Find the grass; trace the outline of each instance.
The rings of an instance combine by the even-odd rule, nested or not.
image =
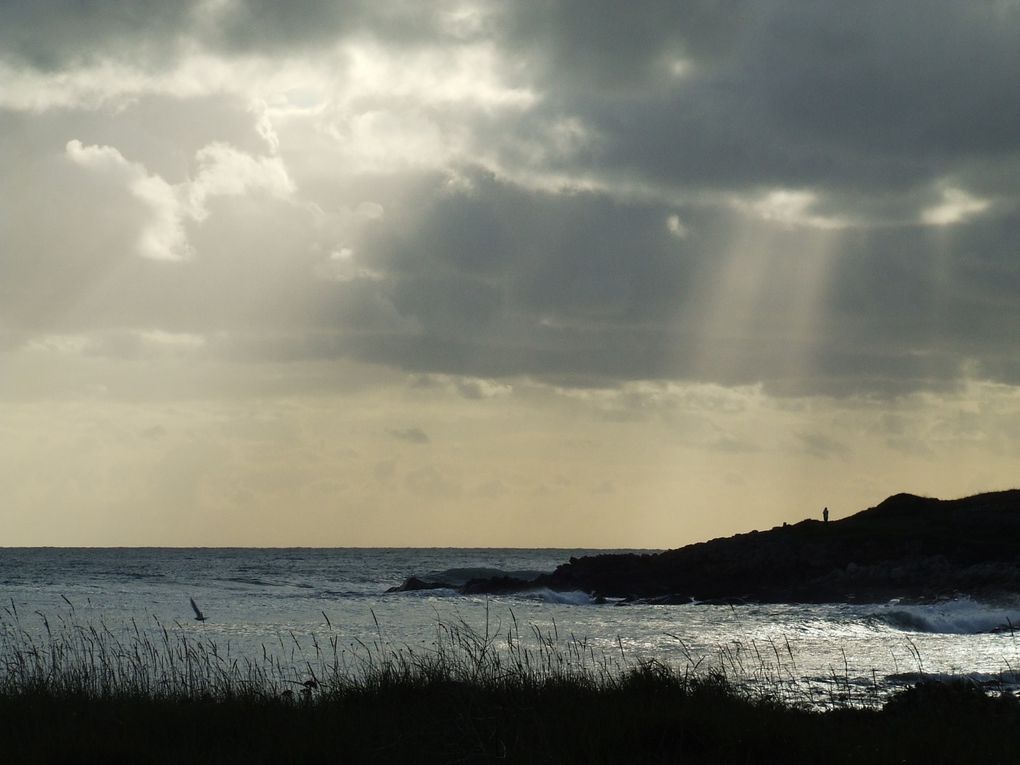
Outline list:
[[[380,642],[342,647],[335,631],[324,646],[314,641],[312,658],[299,668],[264,649],[261,659],[239,658],[184,629],[157,624],[114,631],[61,617],[52,625],[44,616],[41,634],[26,630],[13,606],[0,624],[0,728],[6,761],[24,763],[81,761],[258,763],[263,762],[520,762],[531,763],[786,762],[1014,762],[1020,702],[1008,695],[990,696],[972,683],[922,683],[875,706],[875,700],[836,692],[828,712],[809,707],[777,671],[784,647],[773,645],[745,652],[759,662],[759,677],[736,682],[733,663],[751,660],[734,656],[711,667],[667,665],[656,661],[629,663],[625,654],[599,655],[584,640],[531,630],[485,628],[479,632],[462,623],[438,624],[435,643],[427,649],[394,648]]]

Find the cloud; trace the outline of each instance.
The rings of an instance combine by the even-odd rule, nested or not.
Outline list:
[[[460,378],[455,380],[454,385],[458,393],[466,399],[479,400],[509,395],[513,390],[512,385],[495,381],[475,378]]]
[[[150,211],[150,219],[139,237],[138,249],[141,256],[157,260],[184,260],[190,257],[191,251],[184,228],[182,205],[175,190],[158,175],[150,175],[142,164],[128,162],[116,148],[108,146],[84,145],[77,139],[71,139],[66,146],[67,157],[74,163],[96,171],[109,173],[122,178],[133,195],[146,204]]]
[[[971,374],[1010,383],[1020,379],[1009,341],[1017,327],[1009,307],[1020,276],[1012,243],[1020,229],[1020,108],[1007,96],[1020,73],[1014,42],[1020,11],[1013,5],[859,3],[850,14],[784,2],[644,2],[619,8],[565,0],[540,5],[452,1],[426,11],[414,4],[310,3],[293,13],[251,0],[118,10],[111,5],[9,4],[0,9],[0,124],[9,139],[0,148],[1,235],[11,252],[0,265],[4,331],[50,336],[163,333],[204,338],[206,356],[264,362],[359,361],[435,378],[468,399],[499,397],[523,377],[574,388],[623,386],[642,380],[706,382],[792,395],[949,389]],[[20,203],[22,197],[49,199],[49,213]]]
[[[824,229],[841,228],[848,224],[838,218],[826,217],[815,214],[811,211],[818,201],[815,193],[803,190],[775,189],[752,201],[738,203],[763,220],[778,223],[785,226],[800,226]]]
[[[190,216],[200,221],[208,215],[207,204],[210,199],[219,196],[240,196],[257,190],[281,197],[291,194],[295,187],[279,157],[252,157],[226,144],[215,143],[201,149],[196,156],[198,172],[195,178],[185,186],[185,192]]]
[[[642,0],[637,3],[319,0],[287,5],[256,0],[184,0],[179,3],[43,0],[0,4],[0,426],[0,466],[13,541],[55,543],[16,527],[20,517],[61,531],[60,544],[154,543],[297,544],[589,544],[649,544],[648,528],[687,541],[780,522],[793,506],[870,505],[896,490],[953,493],[999,485],[1018,456],[1020,201],[1019,5],[941,0],[807,4],[788,0]],[[502,510],[477,524],[479,503]],[[633,513],[616,524],[624,494]],[[147,522],[164,537],[141,538]],[[718,506],[741,511],[712,520]]]
[[[960,223],[970,219],[988,209],[990,205],[989,201],[977,198],[969,194],[964,190],[951,187],[947,187],[942,190],[942,198],[940,203],[922,211],[921,219],[923,223],[936,226],[945,226]]]
[[[185,225],[188,220],[201,221],[208,217],[208,200],[220,196],[238,196],[254,191],[262,191],[282,197],[294,192],[294,186],[278,157],[253,158],[227,145],[216,143],[205,147],[196,154],[198,173],[193,180],[173,186],[158,175],[149,173],[142,164],[130,162],[115,148],[110,146],[84,145],[75,138],[66,144],[67,157],[74,163],[96,171],[110,173],[123,178],[131,193],[147,205],[152,215],[139,236],[138,249],[140,255],[155,260],[180,261],[190,259],[195,254],[188,240]]]
[[[427,444],[432,441],[427,434],[421,429],[417,427],[412,427],[403,429],[388,429],[386,432],[393,438],[415,444]]]
[[[100,333],[69,335],[44,335],[32,338],[22,345],[22,349],[35,353],[53,354],[60,356],[84,356],[127,359],[154,359],[162,357],[193,357],[202,351],[206,344],[206,339],[199,335],[183,333],[169,333],[158,330],[142,331],[120,330],[110,330]]]
[[[826,459],[837,457],[847,457],[850,453],[849,447],[825,434],[817,432],[799,434],[798,438],[804,451],[811,456]]]

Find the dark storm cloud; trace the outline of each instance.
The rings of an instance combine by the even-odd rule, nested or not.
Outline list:
[[[677,242],[660,223],[670,210],[653,204],[623,205],[585,194],[553,200],[489,189],[435,210],[421,237],[429,244],[407,250],[442,269],[498,284],[503,315],[546,319],[498,354],[484,351],[507,336],[478,329],[495,325],[491,316],[464,315],[467,332],[433,341],[432,361],[445,357],[455,369],[471,363],[493,374],[509,366],[528,371],[618,377],[705,375],[726,382],[764,381],[777,389],[893,391],[950,384],[975,360],[983,374],[1015,383],[1012,340],[1018,331],[1015,211],[1020,207],[1020,185],[1003,170],[1020,160],[1020,102],[1009,95],[1020,76],[1020,5],[1003,3],[689,3],[561,3],[515,7],[504,20],[505,44],[521,53],[547,94],[539,110],[576,117],[597,136],[593,148],[552,161],[554,167],[626,182],[649,182],[681,191],[747,194],[766,187],[813,188],[818,196],[817,212],[864,223],[862,230],[834,233],[839,251],[812,338],[783,338],[783,305],[795,299],[796,284],[774,284],[742,337],[712,337],[702,288],[714,281],[727,254],[726,218],[697,208],[678,211],[695,236]],[[963,225],[940,228],[916,224],[922,212],[938,203],[938,183],[948,178],[989,199],[1000,208]],[[789,381],[783,345],[808,341],[812,380]],[[793,256],[813,257],[792,233],[786,251],[746,257],[773,260],[763,271],[774,272]],[[690,360],[707,337],[712,359],[699,365]],[[671,78],[670,60],[686,60],[689,66]]]
[[[506,5],[501,27],[507,45],[520,55],[538,79],[552,79],[567,90],[590,94],[623,91],[638,96],[656,88],[664,72],[663,55],[692,56],[701,61],[714,62],[727,55],[737,41],[744,22],[757,4],[741,0],[690,0],[686,2],[659,0],[628,4],[602,0],[563,0],[554,3],[535,2]]]
[[[281,4],[272,0],[245,0],[228,6],[214,30],[208,32],[208,43],[240,51],[276,51],[287,53],[297,47],[334,44],[337,39],[358,34],[374,38],[392,45],[416,45],[421,43],[463,40],[472,35],[456,34],[442,24],[442,12],[456,6],[451,3],[423,3],[411,1],[381,2],[374,0],[305,0],[298,3]]]
[[[370,245],[384,257],[390,278],[377,286],[401,315],[413,320],[414,331],[354,337],[350,346],[358,355],[411,370],[499,376],[523,373],[556,380],[612,380],[668,377],[711,379],[734,384],[764,382],[776,392],[848,394],[863,389],[893,393],[919,388],[941,388],[959,378],[969,360],[985,361],[980,372],[1003,380],[1014,337],[1020,336],[1020,312],[1013,309],[1020,272],[1012,255],[1020,218],[1000,216],[947,229],[916,225],[832,232],[838,254],[832,257],[820,312],[805,338],[787,334],[787,307],[797,301],[798,281],[789,279],[818,255],[805,248],[801,231],[768,232],[775,245],[765,253],[731,254],[732,218],[694,207],[679,211],[691,231],[684,239],[671,234],[666,223],[671,207],[619,203],[606,194],[537,194],[479,175],[468,194],[441,196],[410,230],[386,229]],[[717,334],[705,285],[717,283],[734,256],[764,280],[749,319],[725,336]],[[799,343],[811,369],[808,379],[789,380],[789,351]],[[766,236],[764,225],[748,239]],[[723,316],[740,306],[721,306]]]
[[[368,39],[389,51],[491,43],[503,84],[535,92],[533,105],[508,112],[415,102],[415,115],[440,132],[467,136],[446,166],[298,178],[297,199],[233,199],[202,220],[181,223],[199,256],[187,264],[143,262],[132,250],[150,211],[114,177],[91,175],[61,156],[67,140],[112,147],[172,184],[193,178],[196,151],[221,140],[254,156],[268,151],[243,97],[142,95],[129,103],[130,119],[117,120],[100,110],[25,115],[0,111],[0,233],[7,248],[0,262],[1,328],[9,338],[27,333],[156,329],[207,336],[206,354],[278,360],[350,356],[408,370],[482,377],[525,374],[564,384],[614,384],[627,379],[670,378],[765,385],[787,393],[897,391],[952,386],[966,371],[1020,383],[1014,338],[1019,335],[1020,100],[1012,95],[1020,75],[1020,4],[1001,2],[616,2],[477,3],[480,15],[464,22],[453,3],[308,2],[288,5],[251,0],[226,3],[7,3],[0,7],[0,60],[51,72],[108,58],[168,71],[190,48],[222,56],[315,57],[339,41]],[[367,200],[379,203],[385,218],[316,240],[317,212]],[[801,305],[820,224],[847,226],[826,232],[831,244],[810,325],[795,327],[792,308]],[[773,189],[802,190],[807,201],[787,217],[764,222],[755,206]],[[923,213],[955,198],[972,206],[942,215],[944,226],[922,225]],[[745,273],[753,285],[733,298],[724,287]],[[329,260],[332,246],[350,247],[351,265]],[[297,161],[304,149],[280,145],[281,162]],[[385,95],[372,95],[367,110],[395,108]],[[48,226],[45,208],[60,211],[62,226]]]
[[[107,57],[123,55],[137,56],[151,45],[164,55],[170,50],[178,35],[189,27],[189,16],[195,4],[186,1],[167,3],[160,0],[141,0],[129,3],[95,1],[73,2],[66,0],[38,0],[31,2],[6,2],[0,5],[0,49],[6,57],[43,69],[57,69],[71,62],[91,62]]]
[[[370,243],[397,280],[396,304],[427,319],[441,320],[445,311],[464,312],[451,317],[452,323],[469,331],[488,320],[506,302],[509,312],[522,311],[549,319],[610,319],[624,323],[658,320],[675,312],[687,265],[683,256],[689,247],[668,232],[667,219],[673,208],[618,202],[605,193],[552,194],[531,192],[482,173],[473,175],[469,193],[437,195],[419,224],[410,230],[380,229],[380,238]]]
[[[192,0],[170,3],[142,0],[127,5],[116,0],[40,0],[30,3],[3,3],[0,45],[7,54],[40,68],[56,68],[66,63],[137,52],[141,46],[165,43],[164,51],[184,39],[196,39],[211,49],[292,53],[311,46],[332,44],[338,39],[360,33],[393,44],[463,41],[493,37],[527,59],[519,64],[542,76],[555,69],[578,83],[597,83],[602,87],[640,80],[664,47],[682,45],[685,51],[712,56],[722,42],[733,40],[733,20],[745,3],[696,0],[685,3],[652,1],[629,5],[602,1],[526,2],[507,4],[482,0],[476,3],[349,0],[303,0],[285,5],[267,0],[236,0],[221,3]],[[480,23],[457,23],[458,11],[479,11]]]
[[[850,6],[819,4],[789,6],[770,17],[757,46],[751,48],[747,57],[760,65],[756,82],[766,94],[777,122],[806,137],[826,138],[833,144],[930,161],[938,157],[1015,149],[1020,110],[1014,99],[1002,98],[1020,69],[1020,52],[1015,43],[1019,9],[1015,4],[990,2],[960,3],[942,0],[935,2],[894,3],[866,2]]]
[[[515,20],[523,50],[545,45],[534,57],[546,66],[537,78],[549,85],[551,107],[576,114],[603,134],[606,142],[593,162],[599,169],[638,174],[671,184],[730,188],[757,184],[899,191],[964,168],[953,165],[1015,155],[1020,129],[1020,103],[1008,95],[1020,72],[1020,48],[1015,44],[1020,8],[1004,3],[909,2],[901,3],[651,3],[636,4],[556,3],[540,14],[522,10]],[[689,71],[671,80],[664,60],[670,55],[690,60]]]
[[[310,1],[286,5],[260,0],[225,3],[9,3],[0,12],[0,51],[38,66],[51,67],[80,59],[126,56],[125,47],[194,39],[213,51],[290,55],[350,37],[371,37],[390,47],[457,43],[489,38],[508,59],[507,77],[542,91],[545,114],[578,117],[602,136],[600,150],[565,161],[565,168],[649,179],[685,188],[773,185],[855,189],[863,194],[889,189],[904,191],[946,174],[965,172],[964,163],[985,162],[1015,155],[1020,127],[1020,102],[1009,95],[1020,74],[1020,46],[1015,45],[1020,8],[1007,2],[878,2],[843,3],[662,1],[631,3],[580,0],[503,4],[478,3],[484,22],[455,29],[442,20],[453,4]],[[148,63],[156,69],[174,59],[157,55]],[[674,77],[669,68],[681,62],[687,67]]]
[[[13,59],[44,70],[57,69],[69,64],[92,63],[108,58],[129,57],[134,64],[158,70],[172,63],[174,58],[186,52],[181,44],[196,40],[208,49],[239,53],[291,54],[313,46],[325,46],[353,34],[370,34],[392,43],[410,44],[442,35],[431,5],[423,3],[380,3],[363,0],[306,0],[283,4],[266,0],[242,0],[227,2],[141,0],[125,3],[118,0],[39,0],[31,2],[12,2],[0,4],[0,50]]]
[[[916,366],[932,365],[935,369],[954,357],[958,365],[971,358],[998,367],[1002,357],[1013,357],[1014,338],[1020,335],[1020,313],[1017,309],[1017,297],[1020,293],[1020,269],[1016,264],[1016,242],[1020,232],[1020,217],[1014,213],[940,231],[917,227],[847,234],[829,302],[827,335],[848,351],[865,348],[886,354],[915,359]],[[1019,382],[1014,374],[1008,382]]]

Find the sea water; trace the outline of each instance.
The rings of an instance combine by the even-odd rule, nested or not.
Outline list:
[[[100,624],[113,633],[168,628],[217,645],[233,656],[273,656],[300,669],[317,660],[313,645],[369,646],[429,651],[443,625],[464,625],[482,635],[502,635],[513,629],[523,642],[549,640],[584,645],[587,655],[622,668],[653,659],[687,672],[720,669],[732,680],[768,692],[787,687],[795,698],[823,706],[846,693],[874,698],[925,677],[962,676],[1010,693],[1020,685],[1020,643],[1012,628],[1020,623],[1020,602],[981,602],[965,598],[920,605],[891,601],[883,604],[649,605],[594,601],[587,593],[540,590],[513,595],[463,596],[446,589],[387,594],[386,590],[412,576],[458,584],[474,577],[506,574],[529,578],[578,556],[601,551],[538,549],[122,549],[0,548],[0,619],[40,636],[48,623]],[[193,598],[206,619],[196,620],[189,601]]]

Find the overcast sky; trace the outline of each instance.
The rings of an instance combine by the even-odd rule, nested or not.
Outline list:
[[[818,515],[826,504],[838,518],[902,491],[947,497],[1017,485],[1020,449],[1020,6],[1017,0],[804,2],[765,0],[490,2],[204,0],[0,3],[0,545],[424,545],[666,547]]]

